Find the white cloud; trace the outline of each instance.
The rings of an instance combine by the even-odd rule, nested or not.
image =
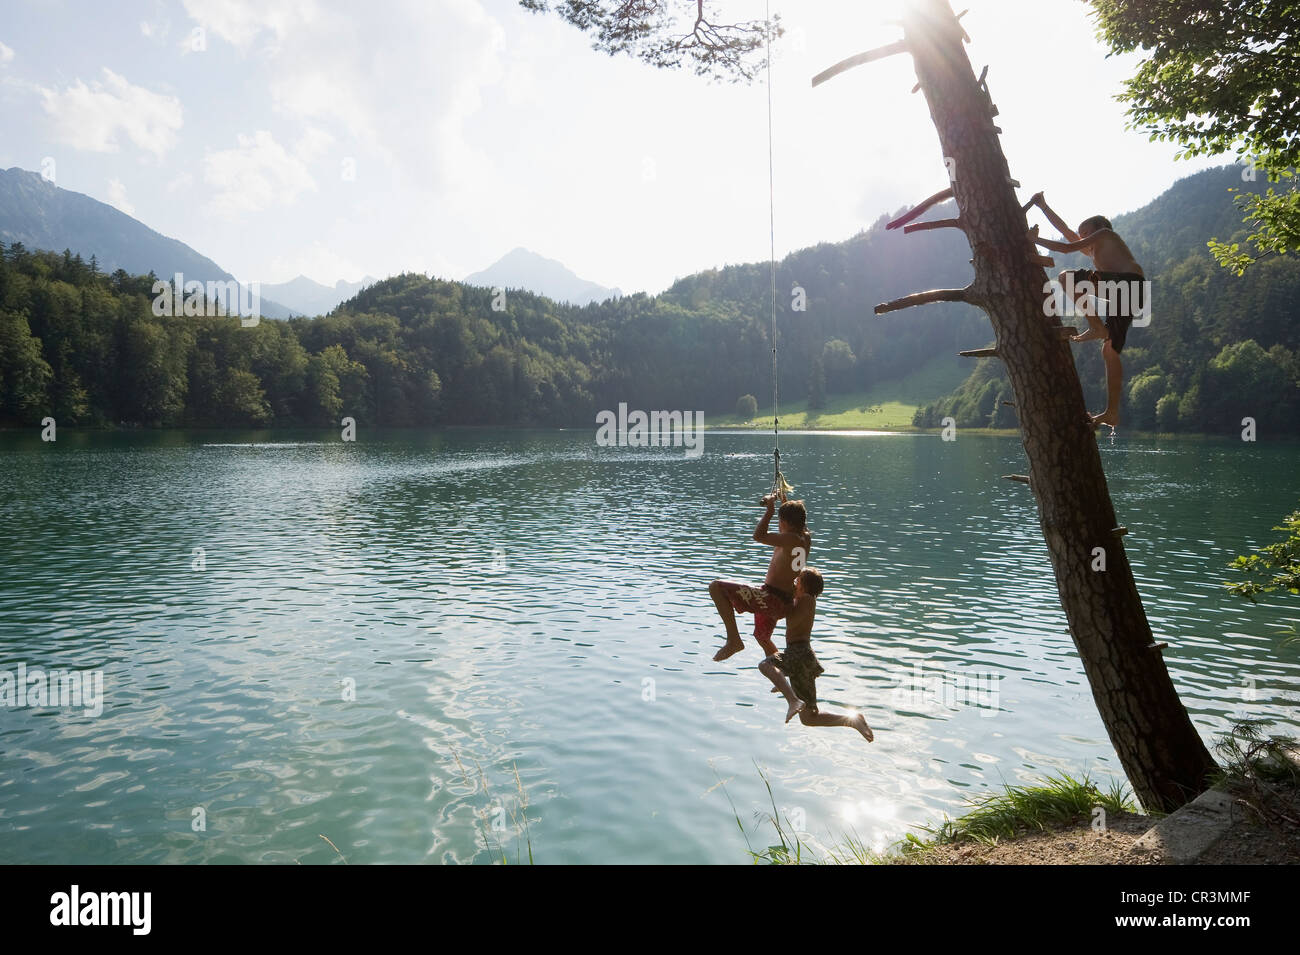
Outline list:
[[[139,26],[142,35],[147,38],[152,38],[154,34],[154,28],[148,21],[140,21]]]
[[[2,42],[0,42],[0,64],[6,64],[12,61],[15,55],[13,49]]]
[[[316,183],[304,163],[284,149],[269,131],[261,130],[250,136],[238,134],[236,148],[210,152],[203,158],[204,181],[217,189],[207,206],[209,212],[225,218],[237,218],[244,214],[257,212],[276,204],[289,204],[302,192],[317,189]]]
[[[321,14],[314,0],[184,0],[185,10],[201,27],[242,50],[247,50],[262,33],[270,33],[270,49],[277,50],[286,35],[316,20]]]
[[[334,142],[334,137],[326,131],[315,127],[309,127],[302,134],[295,145],[294,150],[296,156],[306,162],[313,162],[325,154],[328,149]]]
[[[127,215],[134,216],[135,208],[127,199],[125,185],[118,179],[108,179],[108,203]]]
[[[188,172],[182,172],[167,182],[164,189],[170,194],[174,193],[182,189],[188,189],[193,183],[193,176]]]
[[[175,145],[177,131],[183,126],[182,105],[176,97],[154,93],[132,83],[105,67],[102,81],[93,81],[88,87],[81,79],[63,90],[39,88],[42,104],[51,124],[51,139],[81,149],[97,152],[118,152],[119,135],[123,135],[139,148],[159,158]]]
[[[504,30],[479,0],[445,0],[432,4],[418,0],[396,0],[371,16],[359,17],[321,6],[314,0],[183,0],[187,15],[212,38],[219,38],[246,52],[254,49],[268,57],[271,100],[278,113],[311,129],[299,142],[298,155],[309,162],[323,155],[326,131],[338,142],[340,155],[364,157],[366,170],[386,169],[387,176],[407,174],[410,180],[440,189],[482,179],[491,162],[470,144],[464,124],[481,109],[480,90],[503,81]],[[526,74],[514,77],[513,96],[523,99],[528,79]]]

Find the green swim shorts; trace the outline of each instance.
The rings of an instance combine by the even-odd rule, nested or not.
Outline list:
[[[768,658],[773,664],[787,676],[797,697],[805,703],[807,709],[812,712],[817,712],[815,679],[824,672],[807,640],[788,644],[784,650]]]

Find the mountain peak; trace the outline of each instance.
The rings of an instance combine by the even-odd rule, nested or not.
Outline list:
[[[620,289],[608,288],[581,278],[561,263],[521,246],[513,249],[487,268],[463,278],[465,284],[486,287],[520,288],[548,297],[556,301],[584,305],[623,295]]]
[[[112,206],[84,194],[59,187],[37,172],[14,167],[0,172],[0,242],[20,242],[30,250],[73,250],[88,260],[94,256],[101,271],[108,274],[119,268],[139,276],[150,272],[167,277],[180,272],[185,278],[205,282],[234,280],[234,276],[178,239],[167,237]],[[269,318],[287,317],[288,311],[271,299],[262,297],[261,316]]]
[[[374,283],[375,279],[368,274],[355,283],[340,279],[332,285],[324,284],[302,274],[287,282],[262,285],[262,295],[278,301],[295,314],[313,316],[328,314],[342,302],[352,297],[364,287]]]

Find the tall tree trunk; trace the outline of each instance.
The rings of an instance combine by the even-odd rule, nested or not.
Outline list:
[[[936,300],[966,300],[986,310],[997,335],[997,355],[1005,364],[1015,396],[1032,489],[1065,613],[1102,719],[1137,796],[1146,807],[1168,811],[1204,791],[1215,764],[1178,697],[1148,623],[1125,552],[1068,342],[1045,307],[1048,277],[1036,248],[1027,237],[1028,225],[1000,145],[988,90],[976,80],[963,44],[964,33],[947,0],[913,0],[903,22],[903,50],[911,54],[949,169],[961,227],[974,253],[974,282],[966,289],[921,295],[879,307],[878,311]],[[893,44],[879,55],[903,51]]]

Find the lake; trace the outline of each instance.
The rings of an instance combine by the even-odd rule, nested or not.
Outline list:
[[[862,709],[877,735],[869,746],[852,729],[782,725],[785,707],[756,669],[760,656],[741,616],[746,650],[721,665],[711,661],[723,632],[706,590],[713,577],[761,582],[768,551],[749,538],[771,478],[772,435],[708,432],[698,458],[675,448],[597,447],[592,430],[371,432],[345,444],[337,432],[60,434],[52,444],[31,433],[0,435],[0,671],[92,670],[103,674],[98,716],[87,706],[0,706],[0,863],[443,863],[536,862],[742,863],[775,840],[769,796],[815,849],[854,835],[876,849],[962,808],[969,797],[1064,770],[1105,784],[1122,777],[1067,631],[1028,488],[999,478],[1026,468],[1018,438],[988,435],[783,434],[783,470],[807,503],[814,540],[810,562],[826,575],[813,641],[826,673],[817,683],[823,704]],[[1223,592],[1231,558],[1280,536],[1270,529],[1296,507],[1300,446],[1291,442],[1100,438],[1110,488],[1150,621],[1186,707],[1208,744],[1247,715],[1295,735],[1300,655],[1282,639],[1300,620],[1300,598],[1280,597],[1257,607]]]

